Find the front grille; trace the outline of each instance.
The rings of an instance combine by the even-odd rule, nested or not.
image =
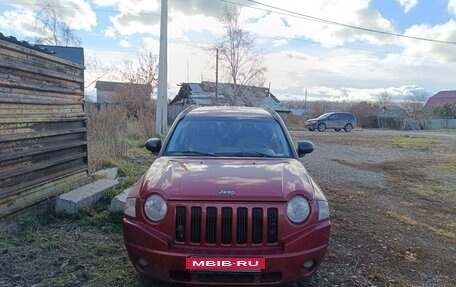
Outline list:
[[[175,240],[178,242],[187,242],[203,244],[239,245],[254,244],[272,244],[277,243],[278,237],[278,212],[277,208],[273,207],[268,208],[258,207],[249,208],[245,207],[228,207],[224,206],[210,207],[188,206],[177,206],[175,212]]]

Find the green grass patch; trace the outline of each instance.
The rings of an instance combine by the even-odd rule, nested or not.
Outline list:
[[[442,161],[435,164],[435,167],[439,169],[440,170],[447,172],[454,175],[456,178],[456,158],[455,160],[449,161]]]
[[[395,147],[402,148],[428,148],[438,142],[434,139],[426,138],[422,137],[402,136],[396,136],[392,137],[389,137],[385,138],[386,142]]]

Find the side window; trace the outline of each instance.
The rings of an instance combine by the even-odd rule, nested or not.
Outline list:
[[[332,120],[338,120],[339,119],[339,115],[338,114],[334,114],[332,115],[327,119]]]

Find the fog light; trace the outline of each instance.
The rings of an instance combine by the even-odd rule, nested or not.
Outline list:
[[[313,260],[308,260],[304,262],[303,267],[303,268],[308,269],[310,269],[314,267],[315,265],[315,261]]]
[[[147,267],[149,264],[148,260],[142,257],[139,257],[137,261],[138,262],[138,266],[139,265],[142,267]]]

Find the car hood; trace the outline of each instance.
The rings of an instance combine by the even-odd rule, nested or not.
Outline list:
[[[319,120],[316,118],[311,118],[313,119],[308,119],[307,122],[315,122]]]
[[[263,159],[243,158],[239,159],[227,158],[193,158],[185,157],[179,158],[159,157],[152,165],[144,177],[139,196],[144,198],[153,192],[160,192],[169,200],[190,200],[259,201],[279,201],[286,200],[292,192],[297,191],[305,192],[311,199],[314,192],[313,182],[302,164],[297,159]]]

